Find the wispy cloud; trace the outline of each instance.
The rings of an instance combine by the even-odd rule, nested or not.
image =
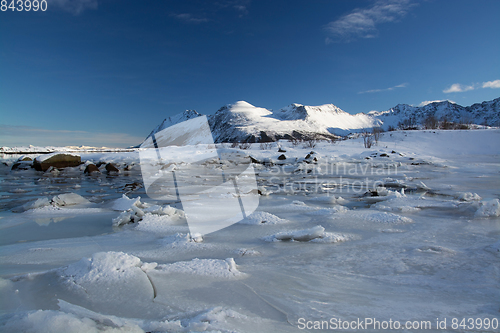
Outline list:
[[[13,126],[0,124],[0,146],[25,146],[29,145],[44,146],[64,146],[73,145],[77,146],[84,145],[88,146],[127,147],[136,145],[142,142],[144,138],[131,135],[127,133],[99,133],[83,131],[59,130],[52,130],[26,126]]]
[[[444,93],[454,93],[463,92],[484,88],[500,88],[500,80],[492,80],[494,81],[490,81],[484,82],[479,84],[479,83],[468,85],[464,85],[457,83],[451,85],[450,87],[443,90]]]
[[[349,42],[361,38],[375,38],[378,34],[377,25],[388,22],[394,22],[404,17],[414,5],[410,0],[378,0],[370,7],[362,9],[356,9],[334,21],[327,24],[325,29],[329,35],[326,40],[326,43],[339,42]]]
[[[404,88],[408,86],[408,83],[403,83],[392,87],[380,89],[375,89],[358,92],[358,94],[372,93],[376,93],[381,92],[390,91],[394,90],[398,88]]]
[[[483,82],[482,84],[482,88],[500,88],[500,80],[493,80],[495,81],[491,81]]]
[[[451,100],[434,100],[432,101],[425,101],[421,102],[418,106],[420,107],[433,103],[445,102],[447,101],[451,103],[455,104],[457,103]]]
[[[251,2],[251,0],[224,0],[216,3],[220,8],[231,8],[237,11],[240,15],[241,16],[247,14],[248,14],[248,8]]]
[[[200,17],[196,17],[189,13],[183,13],[179,14],[174,14],[170,15],[186,23],[197,24],[204,23],[209,21],[209,19]]]
[[[48,8],[53,6],[58,7],[63,10],[71,13],[75,15],[79,15],[84,11],[88,9],[94,9],[94,10],[98,8],[98,0],[48,0]]]
[[[453,84],[448,88],[442,91],[445,93],[463,92],[473,90],[475,89],[474,85],[462,85],[458,83],[454,83],[456,84]]]

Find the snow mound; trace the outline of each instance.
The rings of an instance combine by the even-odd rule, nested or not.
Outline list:
[[[318,208],[310,206],[303,202],[302,201],[294,200],[292,203],[288,204],[271,207],[269,207],[265,208],[274,212],[302,212],[309,211],[318,210]]]
[[[256,211],[251,214],[251,215],[244,219],[239,222],[240,224],[259,225],[271,225],[288,223],[291,221],[284,219],[280,218],[277,216],[266,212],[260,211]]]
[[[326,232],[324,227],[319,225],[308,229],[298,230],[290,230],[284,231],[265,237],[264,240],[269,242],[284,241],[316,242],[323,243],[332,243],[345,241],[354,238],[349,235]]]
[[[329,215],[337,213],[344,213],[348,211],[349,209],[346,207],[339,205],[337,206],[327,208],[323,208],[316,211],[307,212],[308,215],[320,215],[318,216],[325,215]]]
[[[475,214],[475,217],[496,217],[500,216],[500,203],[499,199],[492,199],[494,200],[486,201],[481,201],[481,205]]]
[[[100,252],[95,254],[90,258],[84,258],[79,261],[64,268],[60,269],[61,277],[71,280],[76,284],[91,283],[101,280],[113,281],[114,280],[124,280],[129,276],[136,273],[141,270],[142,261],[139,258],[122,252]]]
[[[190,261],[184,261],[160,265],[154,268],[157,271],[170,274],[173,273],[189,274],[229,279],[244,277],[248,275],[239,271],[233,258],[228,258],[224,260],[216,259],[200,259],[196,258]],[[150,269],[146,269],[147,272]]]
[[[187,225],[175,225],[179,220],[179,215],[171,214],[173,215],[162,215],[150,213],[146,213],[139,222],[135,229],[136,230],[141,231],[152,232],[158,234],[172,233],[172,231],[185,231],[188,229]]]

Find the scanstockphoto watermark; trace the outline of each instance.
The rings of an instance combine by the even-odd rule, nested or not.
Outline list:
[[[326,179],[319,177],[311,177],[307,179],[297,180],[284,180],[283,178],[274,176],[268,180],[268,187],[276,193],[298,194],[306,192],[311,193],[331,195],[345,193],[350,193],[362,195],[371,190],[375,191],[379,188],[384,187],[385,182],[381,180],[373,181],[368,178],[369,177],[359,179],[345,178],[341,176],[335,179]]]
[[[298,175],[321,176],[333,176],[356,177],[389,176],[394,176],[398,174],[398,168],[401,163],[379,163],[339,162],[328,158],[315,163],[301,163],[296,167],[291,167],[287,165],[274,165],[270,168],[269,173],[275,176],[289,176]]]
[[[330,160],[326,160],[320,163],[302,163],[296,167],[292,167],[288,165],[276,165],[271,167],[269,171],[270,176],[267,183],[275,193],[279,192],[293,194],[308,192],[310,193],[333,194],[348,193],[363,194],[370,190],[376,191],[378,187],[383,187],[387,178],[396,177],[398,174],[398,163],[380,164],[334,162]]]
[[[491,329],[495,330],[499,328],[499,322],[498,318],[475,318],[471,317],[467,318],[437,318],[433,321],[427,320],[411,320],[403,321],[390,319],[388,320],[380,320],[371,317],[365,318],[359,318],[352,320],[344,320],[334,317],[327,320],[308,320],[305,318],[299,318],[297,324],[298,329],[303,330],[338,330],[342,331],[363,330],[432,330],[430,329],[441,330],[451,329],[455,330],[459,329],[464,330],[487,330]]]

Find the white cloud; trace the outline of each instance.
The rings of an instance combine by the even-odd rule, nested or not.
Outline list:
[[[58,7],[63,10],[67,11],[75,15],[79,15],[84,11],[88,9],[97,9],[98,5],[98,0],[48,0],[48,7],[54,6]]]
[[[251,1],[252,0],[223,0],[216,3],[220,8],[231,8],[235,10],[240,13],[240,16],[247,14],[248,14],[248,6],[250,5]]]
[[[421,102],[418,106],[420,107],[433,103],[445,102],[447,101],[451,103],[455,104],[457,103],[451,100],[434,100],[432,101],[425,101]]]
[[[172,16],[178,19],[187,23],[191,23],[195,24],[204,23],[210,21],[206,18],[204,18],[194,17],[192,14],[188,13],[183,13],[179,14],[172,14]]]
[[[0,146],[25,146],[29,145],[42,146],[66,146],[71,145],[78,146],[83,145],[90,146],[124,147],[128,147],[140,144],[145,138],[131,135],[127,133],[99,133],[83,131],[59,130],[51,130],[40,128],[25,126],[20,126],[0,125]]]
[[[500,88],[500,80],[493,80],[495,81],[491,81],[483,82],[482,84],[482,88]]]
[[[460,83],[457,83],[453,84],[448,88],[442,91],[445,93],[463,92],[473,90],[475,89],[474,85],[469,85],[469,86],[458,84]]]
[[[331,35],[326,40],[327,44],[332,42],[339,41],[349,42],[358,38],[375,38],[378,34],[377,25],[383,23],[396,21],[405,16],[410,9],[415,5],[409,0],[377,0],[371,7],[363,9],[356,9],[350,13],[343,16],[338,19],[327,24],[324,29]]]
[[[391,91],[397,88],[404,88],[408,86],[408,83],[403,83],[392,87],[381,89],[375,89],[358,92],[358,94],[373,93],[389,91]]]

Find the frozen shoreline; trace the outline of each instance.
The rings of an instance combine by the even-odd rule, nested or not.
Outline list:
[[[127,184],[142,182],[136,152],[81,152],[82,161],[113,162],[121,169],[119,174],[84,175],[80,167],[68,168],[56,173],[23,170],[13,171],[6,165],[0,171],[0,228],[9,232],[9,243],[0,243],[0,296],[4,301],[0,310],[1,331],[64,331],[91,330],[184,332],[197,331],[249,332],[261,331],[286,332],[299,331],[300,318],[310,321],[336,318],[347,320],[370,317],[379,320],[429,320],[459,318],[496,318],[500,304],[500,273],[498,269],[500,232],[500,180],[497,173],[500,163],[500,129],[464,131],[401,131],[384,133],[377,146],[365,150],[361,138],[334,143],[318,143],[314,149],[281,142],[282,153],[275,144],[268,150],[261,150],[258,143],[243,152],[269,164],[255,164],[258,185],[261,192],[259,209],[247,219],[196,241],[189,238],[187,225],[177,203],[158,202],[149,198],[141,187],[130,189]],[[121,213],[126,222],[120,226],[111,226]],[[305,158],[313,150],[317,161]],[[282,154],[286,155],[286,163],[277,159]],[[13,208],[24,205],[24,209],[14,212]],[[431,331],[444,332],[434,327]]]

